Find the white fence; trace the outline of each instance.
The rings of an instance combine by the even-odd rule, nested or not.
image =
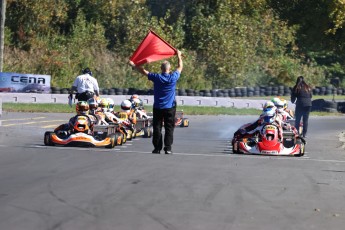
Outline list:
[[[186,105],[195,106],[205,106],[222,107],[245,108],[254,108],[261,109],[266,100],[260,100],[239,98],[221,97],[209,97],[187,96],[176,96],[177,105],[180,106]],[[9,103],[47,103],[68,104],[68,94],[46,94],[24,93],[0,93],[0,100],[2,97],[2,102]],[[129,98],[129,95],[105,95],[105,97],[111,98],[115,101],[115,105],[119,105],[124,100]],[[146,105],[153,105],[153,95],[140,95],[140,97]],[[289,107],[294,109],[294,105],[290,103]],[[288,102],[289,98],[286,98]]]

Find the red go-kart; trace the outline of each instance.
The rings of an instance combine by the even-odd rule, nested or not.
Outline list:
[[[287,130],[283,131],[283,140],[279,140],[278,133],[279,129],[276,125],[268,124],[263,126],[261,130],[252,134],[247,134],[244,136],[235,135],[232,141],[233,153],[246,154],[269,155],[295,156],[303,156],[305,152],[305,143],[302,139],[298,137],[295,132]]]

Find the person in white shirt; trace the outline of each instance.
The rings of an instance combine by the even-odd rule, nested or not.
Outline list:
[[[92,98],[96,95],[98,98],[99,96],[99,88],[97,80],[92,76],[92,71],[88,68],[86,68],[82,70],[82,75],[77,76],[72,86],[71,90],[77,92],[76,95],[76,99],[78,99],[78,101],[86,101],[91,98]]]

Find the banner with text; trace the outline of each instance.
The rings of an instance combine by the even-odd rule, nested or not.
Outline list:
[[[18,73],[0,72],[0,92],[13,92],[36,93],[48,93],[50,92],[51,82],[51,75],[24,74]]]

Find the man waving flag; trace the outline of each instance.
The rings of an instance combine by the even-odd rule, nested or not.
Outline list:
[[[155,33],[151,30],[150,30],[144,39],[133,54],[130,59],[135,65],[141,65],[171,57],[177,54],[177,50],[167,42],[161,38]]]

